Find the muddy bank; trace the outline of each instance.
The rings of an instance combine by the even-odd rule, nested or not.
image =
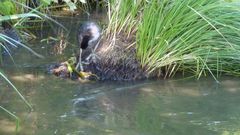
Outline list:
[[[148,78],[148,76],[144,69],[142,68],[135,55],[135,50],[133,46],[132,47],[122,41],[118,40],[115,45],[111,45],[111,41],[107,40],[102,40],[104,41],[101,45],[97,50],[97,54],[100,58],[95,62],[97,63],[92,62],[88,65],[85,65],[84,68],[87,71],[89,71],[95,74],[101,78],[101,80],[134,80],[139,79]]]
[[[100,80],[118,80],[122,81],[137,80],[156,77],[158,75],[154,74],[148,74],[144,68],[143,68],[139,62],[136,57],[135,46],[128,43],[131,43],[131,39],[125,40],[120,39],[122,38],[117,38],[117,40],[115,40],[115,44],[114,45],[112,40],[106,38],[102,38],[98,47],[95,52],[98,57],[96,61],[92,61],[91,60],[89,64],[83,64],[83,66],[84,72],[88,72],[97,76],[99,81]],[[55,65],[48,69],[51,73],[55,73],[54,74],[63,78],[68,78],[77,79],[76,75],[72,76],[70,74],[68,70],[67,69],[67,64],[64,65],[64,61],[62,64]],[[85,51],[85,54],[81,57],[86,57],[89,52]],[[76,65],[76,63],[73,64]]]

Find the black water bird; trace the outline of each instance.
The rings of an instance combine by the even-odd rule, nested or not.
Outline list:
[[[83,67],[82,66],[83,60],[82,53],[85,51],[90,50],[90,52],[87,57],[86,57],[84,62],[87,63],[89,63],[90,60],[96,60],[97,54],[96,56],[95,51],[98,46],[101,33],[101,28],[94,22],[83,22],[82,24],[81,22],[77,35],[78,46],[80,47],[79,54],[79,58],[78,63],[76,67],[76,69],[80,68],[80,71],[83,71]]]

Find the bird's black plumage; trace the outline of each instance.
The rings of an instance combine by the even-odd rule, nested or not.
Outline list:
[[[81,49],[86,49],[88,47],[88,43],[90,39],[90,36],[89,35],[85,35],[85,37],[84,35],[80,46]]]
[[[92,22],[82,22],[79,27],[78,33],[77,36],[79,46],[83,49],[87,49],[88,47],[93,48],[97,43],[101,34],[101,30],[99,26],[96,23]]]

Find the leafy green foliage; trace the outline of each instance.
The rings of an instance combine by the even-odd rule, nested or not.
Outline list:
[[[8,15],[15,14],[16,13],[16,9],[15,5],[12,1],[8,0],[2,0],[4,1],[0,1],[0,14],[4,15]]]
[[[51,4],[51,2],[54,2],[54,0],[40,0],[40,3],[44,5],[45,6],[47,6]]]

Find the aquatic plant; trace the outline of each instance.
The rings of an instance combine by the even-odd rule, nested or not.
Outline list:
[[[131,35],[132,36],[137,30],[137,25],[139,24],[139,20],[144,6],[146,2],[146,0],[137,0],[139,1],[133,0],[120,0],[122,1],[114,0],[109,0],[108,3],[108,15],[109,23],[106,32],[106,34],[112,38],[116,38],[116,34],[117,35],[121,33],[125,33],[122,35],[127,38],[128,37]]]
[[[10,50],[9,51],[7,46],[6,48],[6,43],[10,45],[10,46],[17,47],[16,43],[17,44],[25,48],[34,54],[40,57],[43,57],[32,50],[32,49],[21,43],[20,43],[11,37],[8,36],[4,34],[0,33],[0,64],[2,64],[2,54],[3,50],[5,50],[9,56],[13,59],[11,55]],[[9,21],[22,18],[33,17],[37,17],[41,18],[38,15],[30,13],[17,14],[11,15],[13,10],[12,11],[13,6],[11,6],[8,8],[6,7],[10,5],[5,5],[5,9],[4,10],[0,10],[1,14],[5,14],[4,16],[0,16],[0,22]],[[24,102],[31,110],[33,109],[29,102],[28,102],[20,92],[14,85],[7,77],[0,68],[0,77],[4,78],[4,80],[6,80]],[[18,130],[19,124],[19,118],[8,110],[2,106],[0,106],[0,109],[4,110],[6,112],[11,116],[15,118],[16,122],[16,131]],[[4,3],[0,3],[1,4],[3,4]],[[7,4],[9,4],[8,2]],[[2,6],[4,5],[0,5]]]
[[[28,50],[34,54],[39,57],[44,57],[40,55],[27,46],[17,41],[11,37],[8,36],[1,33],[0,34],[0,49],[1,47],[0,58],[2,62],[2,51],[5,50],[12,59],[12,57],[10,52],[11,51],[7,49],[9,48],[5,46],[5,43],[8,43],[9,45],[14,47],[21,46]],[[36,17],[40,18],[41,17],[35,14],[29,13],[24,13],[22,14],[18,14],[10,15],[0,16],[0,22],[13,20],[16,19],[31,17]],[[0,76],[4,78],[13,88],[23,100],[28,106],[32,109],[31,105],[27,102],[27,100],[23,97],[19,91],[8,79],[3,73],[4,72],[0,70]]]
[[[0,109],[4,110],[4,111],[8,113],[6,114],[8,114],[15,119],[15,124],[16,122],[15,126],[16,125],[15,131],[18,131],[20,120],[16,115],[12,113],[8,110],[5,108],[1,106],[0,105]]]
[[[72,1],[70,0],[60,0],[62,1],[54,0],[42,0],[38,1],[34,0],[25,0],[26,2],[26,4],[23,2],[19,2],[26,5],[25,6],[27,6],[34,9],[34,8],[38,8],[38,10],[44,13],[44,12],[47,13],[45,12],[51,13],[51,10],[58,10],[64,7],[69,7],[67,8],[71,11],[77,10],[75,9],[80,8],[85,11],[86,11],[87,8],[88,10],[88,5],[86,0],[76,0]]]
[[[236,75],[240,75],[238,63],[239,65],[240,37],[239,33],[240,31],[240,12],[237,3],[232,3],[216,0],[210,0],[192,1],[194,0],[170,1],[160,2],[155,0],[146,5],[138,31],[137,36],[138,41],[137,48],[138,55],[142,64],[148,68],[146,69],[150,72],[160,68],[165,68],[167,73],[169,76],[180,70],[194,73],[198,77],[209,72],[214,76],[213,71],[219,73],[224,72]]]
[[[109,28],[112,35],[121,33],[135,37],[137,56],[142,65],[149,73],[165,71],[166,77],[174,75],[177,71],[190,72],[197,76],[198,78],[209,73],[215,78],[223,72],[234,75],[240,75],[239,68],[240,34],[240,5],[239,1],[233,2],[228,2],[220,0],[203,0],[199,1],[191,0],[158,0],[146,1],[148,0],[136,1],[125,0],[121,1],[112,1],[108,3],[115,6],[115,12],[109,10]],[[132,34],[126,34],[125,30]]]

